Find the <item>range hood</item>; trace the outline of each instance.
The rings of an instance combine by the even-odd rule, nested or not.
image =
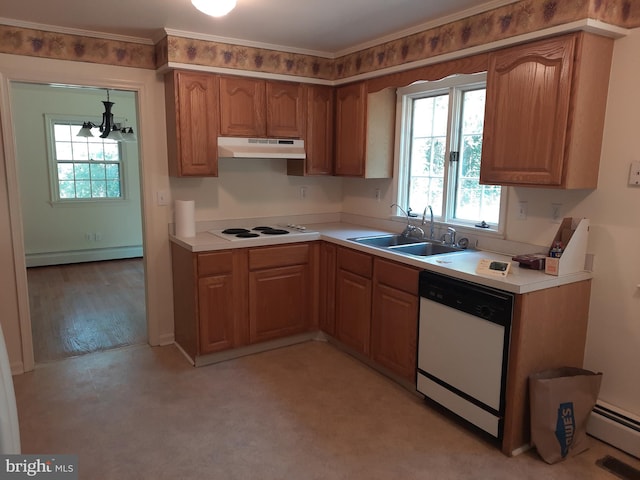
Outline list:
[[[305,159],[306,157],[303,140],[285,139],[259,138],[218,137],[218,156],[224,158],[256,158],[271,159],[275,158],[294,159]]]

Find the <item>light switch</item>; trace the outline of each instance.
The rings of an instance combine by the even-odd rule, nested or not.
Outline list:
[[[167,206],[169,203],[169,192],[164,190],[160,190],[162,191],[157,191],[157,205],[160,206]]]
[[[629,178],[629,185],[634,186],[640,186],[640,162],[632,162],[631,164]]]

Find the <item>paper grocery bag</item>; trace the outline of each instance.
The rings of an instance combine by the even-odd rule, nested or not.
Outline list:
[[[588,448],[588,439],[586,433],[587,422],[598,397],[603,373],[596,373],[578,368],[566,367],[540,372],[529,376],[531,415],[531,439],[539,454],[545,462],[551,464],[582,452]]]

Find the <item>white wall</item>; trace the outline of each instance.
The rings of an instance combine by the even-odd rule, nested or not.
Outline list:
[[[627,186],[630,162],[640,160],[640,63],[637,58],[640,47],[640,28],[627,37],[615,41],[598,188],[594,190],[568,191],[531,188],[509,188],[506,240],[537,245],[550,245],[558,226],[551,218],[551,203],[561,203],[561,216],[590,218],[590,225],[588,252],[595,255],[585,368],[604,372],[600,398],[608,403],[640,416],[640,302],[640,213],[640,187]],[[388,206],[394,201],[393,183],[389,181],[371,181],[351,179],[344,183],[344,211],[373,217],[386,218],[392,213]],[[519,201],[528,201],[528,215],[526,220],[518,220],[517,215]],[[382,201],[375,201],[375,188],[381,188]]]
[[[286,159],[224,159],[219,160],[219,176],[215,178],[171,178],[170,181],[173,200],[195,200],[196,221],[202,221],[259,217],[341,212],[342,206],[342,179],[335,177],[306,177],[286,176]],[[300,194],[301,187],[305,187],[305,198]]]
[[[125,199],[115,202],[91,202],[52,205],[47,156],[49,148],[47,143],[45,115],[72,115],[80,119],[99,118],[104,109],[101,102],[106,99],[106,91],[102,90],[54,87],[40,84],[15,83],[11,86],[14,133],[16,141],[25,250],[30,265],[49,263],[66,256],[53,255],[48,259],[50,253],[85,251],[95,249],[112,249],[120,247],[141,247],[142,239],[138,143],[121,143],[123,150],[123,176]],[[115,103],[112,111],[117,119],[121,118],[129,120],[127,124],[136,126],[135,92],[110,91],[110,100]],[[98,234],[99,240],[86,238],[86,233]],[[38,258],[28,258],[36,253]]]
[[[3,255],[13,260],[0,270],[0,282],[3,302],[0,320],[6,340],[13,373],[34,367],[31,345],[22,340],[29,337],[28,304],[20,205],[19,201],[17,163],[10,103],[12,82],[27,82],[93,86],[136,91],[138,96],[138,111],[140,162],[142,167],[143,243],[145,258],[147,307],[149,340],[151,344],[164,344],[173,342],[173,314],[170,253],[167,226],[170,220],[170,207],[157,205],[156,192],[169,190],[164,103],[164,83],[155,71],[0,54],[0,117],[4,147],[0,168],[3,186],[0,190],[0,243]]]

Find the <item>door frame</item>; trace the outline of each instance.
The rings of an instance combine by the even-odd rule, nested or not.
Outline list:
[[[12,373],[16,374],[31,370],[35,367],[29,306],[28,289],[17,164],[17,156],[11,107],[11,86],[13,82],[83,86],[133,91],[136,95],[142,222],[143,259],[145,274],[145,298],[148,342],[152,345],[164,345],[173,343],[173,327],[172,308],[167,312],[167,305],[149,299],[165,298],[171,292],[170,280],[151,278],[170,271],[170,258],[168,254],[168,234],[166,240],[167,254],[165,259],[164,246],[154,239],[151,243],[149,237],[155,236],[164,222],[165,232],[168,221],[168,208],[163,210],[164,216],[152,209],[153,205],[147,198],[146,193],[159,188],[168,188],[168,173],[164,176],[167,182],[158,186],[157,168],[149,168],[151,174],[145,175],[148,166],[155,160],[147,158],[164,154],[166,161],[166,150],[151,144],[165,139],[164,127],[160,134],[152,132],[164,118],[147,120],[145,113],[153,114],[156,106],[153,101],[155,84],[143,78],[123,79],[127,75],[119,73],[126,68],[41,59],[19,60],[15,63],[29,63],[28,68],[15,68],[11,63],[12,58],[23,58],[9,55],[1,55],[0,60],[0,134],[2,138],[0,160],[4,157],[13,261],[13,272],[15,276],[18,314],[17,325],[21,349],[21,359],[11,358]],[[148,261],[150,252],[154,254],[155,262],[152,267]],[[134,77],[142,76],[133,72]],[[157,264],[159,272],[154,271]]]

